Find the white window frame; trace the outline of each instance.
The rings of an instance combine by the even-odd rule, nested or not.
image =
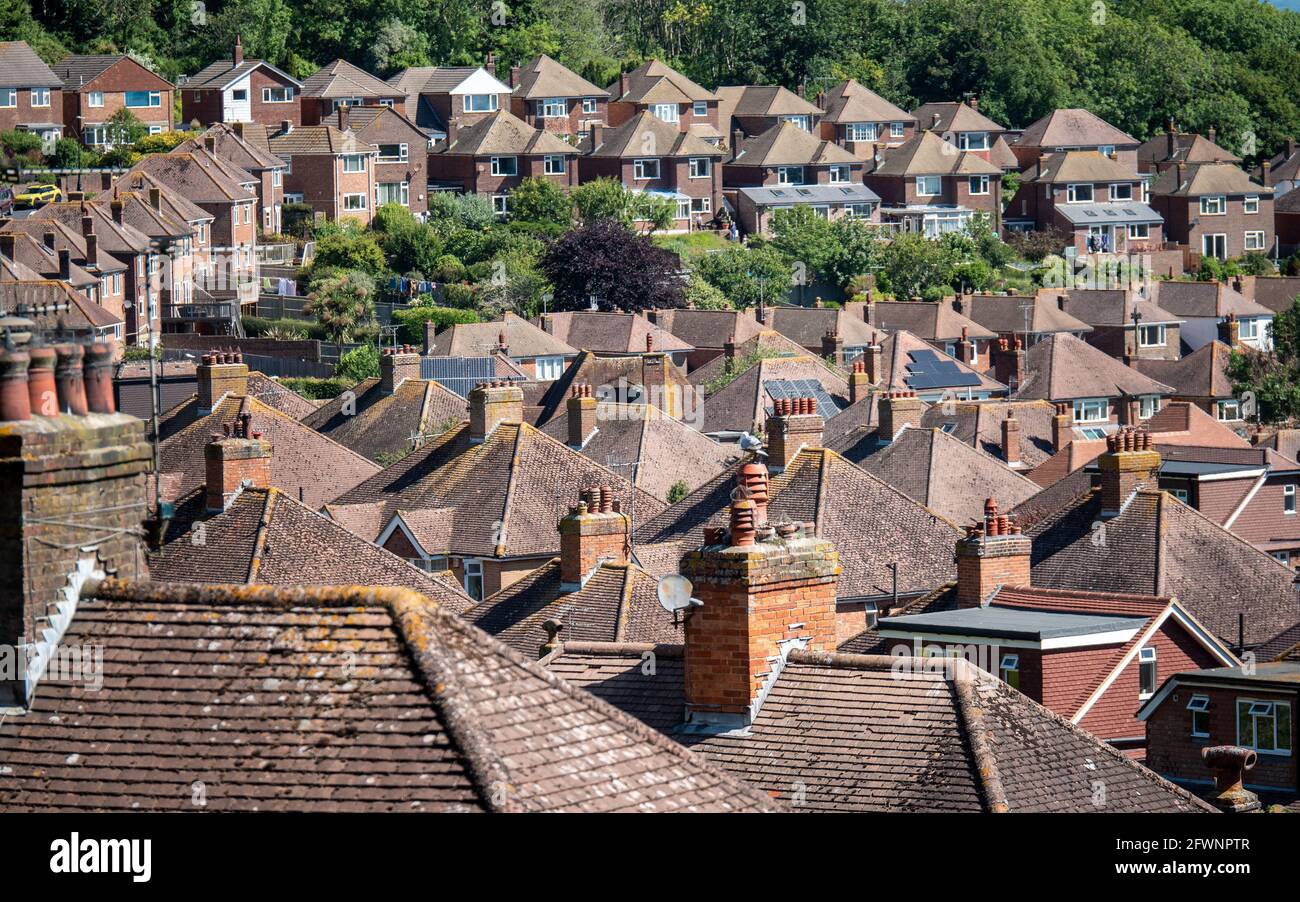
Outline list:
[[[1150,239],[1150,225],[1147,223],[1132,223],[1127,225],[1127,235],[1129,239],[1140,240]]]
[[[1159,395],[1143,395],[1139,397],[1139,418],[1144,420],[1149,419],[1159,412]]]
[[[292,86],[267,86],[262,88],[262,102],[269,104],[292,103],[294,100],[294,90]]]
[[[938,175],[918,175],[915,181],[915,192],[918,197],[932,197],[942,195],[942,177]],[[935,190],[928,190],[928,185],[934,185]]]
[[[651,105],[650,112],[657,118],[667,123],[676,124],[680,122],[680,110],[678,105],[674,103],[659,103]]]
[[[1297,488],[1295,484],[1285,484],[1283,487],[1283,514],[1289,516],[1294,516],[1297,512]]]
[[[1227,254],[1227,235],[1224,233],[1207,233],[1202,235],[1202,256],[1218,259],[1226,258]],[[1206,249],[1221,243],[1223,247],[1223,258],[1220,258],[1218,254]]]
[[[492,201],[495,214],[502,217],[509,215],[509,206],[508,195],[500,194],[492,196]]]
[[[900,138],[905,136],[906,123],[900,121],[890,122],[890,131],[891,137]]]
[[[693,214],[708,214],[712,212],[711,205],[711,197],[692,198],[690,200],[690,212]]]
[[[659,158],[636,158],[633,162],[634,180],[655,180],[659,179],[661,170]]]
[[[1212,195],[1210,196],[1202,196],[1199,200],[1199,211],[1201,215],[1210,216],[1227,215],[1227,199],[1225,195]]]
[[[87,93],[87,106],[90,108],[102,108],[104,105],[104,93],[101,91],[93,91]]]
[[[1238,320],[1238,337],[1242,340],[1257,340],[1260,336],[1260,320],[1256,318],[1245,317]]]
[[[957,145],[960,150],[967,151],[986,151],[990,149],[991,145],[988,132],[960,132],[957,136]]]
[[[1251,749],[1258,753],[1283,757],[1290,757],[1292,753],[1290,729],[1293,725],[1290,702],[1260,699],[1236,698],[1237,733],[1237,745]],[[1260,720],[1265,718],[1272,721],[1272,748],[1261,747],[1258,741]],[[1251,719],[1251,730],[1253,741],[1246,742],[1242,732],[1243,720],[1243,706],[1245,710],[1245,716]],[[1278,708],[1285,708],[1288,731],[1281,735],[1278,727]],[[1285,748],[1278,748],[1278,739],[1283,739],[1287,744]]]
[[[1209,738],[1210,734],[1208,722],[1210,699],[1207,695],[1193,694],[1186,705],[1187,710],[1191,712],[1191,722],[1190,735],[1194,738]],[[1206,719],[1202,729],[1198,729],[1198,715]]]
[[[17,105],[17,89],[13,88],[0,88],[0,108],[15,108]]]
[[[1073,415],[1075,423],[1100,423],[1109,422],[1110,412],[1109,398],[1083,398],[1073,400]],[[1095,415],[1099,406],[1101,415]],[[1093,416],[1088,414],[1090,410],[1094,412]]]
[[[707,101],[697,100],[692,102],[692,115],[696,118],[705,118],[708,114],[708,105]]]
[[[382,163],[396,163],[407,162],[409,159],[409,145],[405,143],[397,144],[383,144],[375,145],[379,148],[380,154],[377,158],[377,162]],[[383,147],[397,148],[398,152],[398,156],[387,156],[383,155]]]
[[[1244,238],[1243,247],[1245,251],[1265,251],[1266,232],[1262,230],[1249,230],[1244,233]]]
[[[410,184],[406,181],[398,182],[381,182],[376,184],[376,208],[385,203],[396,203],[405,207],[409,207]],[[399,199],[383,200],[381,193],[390,193],[395,186]]]
[[[557,154],[544,155],[543,160],[543,173],[546,175],[566,175],[567,167],[565,156]]]
[[[990,177],[987,175],[973,175],[968,177],[968,187],[969,193],[973,196],[981,196],[990,194]]]
[[[777,169],[777,185],[800,186],[805,184],[805,167],[801,166],[779,166]]]
[[[805,132],[811,132],[811,125],[809,116],[800,114],[781,115],[780,120],[792,123]]]
[[[505,177],[510,177],[517,176],[519,168],[517,156],[494,156],[490,158],[490,170],[492,176]],[[505,161],[509,161],[509,172],[504,165]]]
[[[598,112],[598,99],[596,98],[586,97],[582,99],[582,114],[593,114]]]
[[[362,212],[368,209],[366,194],[361,193],[343,195],[343,208],[344,212]],[[359,201],[359,205],[356,205],[356,201]]]
[[[870,219],[873,212],[873,207],[871,203],[863,202],[865,203],[851,203],[844,205],[844,217],[851,219]]]
[[[1142,348],[1165,347],[1167,340],[1166,324],[1150,324],[1148,325],[1140,325],[1138,329],[1138,346]],[[1148,336],[1150,331],[1154,331],[1156,340],[1152,341]]]
[[[123,93],[123,102],[125,107],[131,109],[144,109],[161,107],[161,91],[127,91]],[[146,94],[146,104],[130,104],[127,99],[130,94]]]
[[[497,94],[493,93],[491,94],[467,94],[463,95],[462,104],[462,111],[467,113],[486,112],[493,112],[497,111],[499,102]],[[476,98],[486,98],[486,105],[481,108],[478,107]]]
[[[878,140],[878,128],[876,123],[870,122],[855,122],[849,123],[846,127],[846,140],[854,142],[872,142]]]
[[[1110,201],[1133,201],[1133,183],[1129,182],[1123,182],[1121,183],[1112,183],[1110,187]],[[1125,195],[1118,193],[1122,189],[1128,193]]]
[[[1248,214],[1258,214],[1259,210],[1259,195],[1250,195],[1243,198],[1243,213]]]
[[[691,157],[688,161],[688,178],[695,179],[710,178],[712,173],[711,165],[713,161],[708,157]]]
[[[1078,203],[1090,203],[1094,202],[1095,192],[1093,183],[1072,183],[1067,185],[1067,195],[1066,202],[1071,204]],[[1084,189],[1086,189],[1086,197],[1081,196],[1085,193]]]
[[[1145,646],[1139,650],[1139,699],[1149,699],[1154,695],[1159,685],[1157,652],[1155,648],[1150,646]],[[1149,668],[1150,675],[1149,688],[1144,689],[1144,685],[1147,681],[1146,676]]]
[[[470,597],[481,601],[485,593],[483,566],[483,561],[479,559],[465,558],[463,562],[463,586],[466,592]],[[477,594],[472,586],[476,583],[477,585]]]
[[[559,379],[566,369],[562,355],[539,356],[534,360],[535,370],[535,377],[537,381],[553,381]]]
[[[342,156],[342,172],[347,173],[361,173],[366,171],[365,161],[367,156],[363,154],[346,154]]]
[[[1241,419],[1240,402],[1234,398],[1216,400],[1216,419],[1220,421],[1233,421]]]
[[[537,116],[544,119],[555,118],[563,118],[568,115],[566,98],[562,97],[539,98],[536,102]]]
[[[841,164],[828,167],[828,184],[846,184],[851,182],[850,169],[848,165]]]
[[[51,93],[49,88],[39,87],[30,89],[30,103],[33,108],[48,108],[51,104]],[[43,100],[38,100],[38,97],[43,98]]]

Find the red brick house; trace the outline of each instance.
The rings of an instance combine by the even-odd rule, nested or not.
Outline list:
[[[798,205],[810,205],[818,215],[828,219],[850,218],[876,221],[880,198],[872,189],[862,184],[863,162],[851,153],[832,141],[819,138],[787,119],[778,123],[757,136],[742,140],[738,130],[733,140],[734,156],[724,165],[723,176],[728,195],[736,209],[740,227],[747,235],[767,232],[772,212]]]
[[[968,527],[968,535],[957,543],[957,584],[908,606],[902,613],[880,619],[877,631],[889,655],[961,655],[1094,735],[1122,748],[1142,748],[1146,736],[1136,712],[1143,701],[1155,695],[1163,673],[1238,664],[1232,650],[1201,624],[1175,598],[1035,587],[1031,584],[1031,541],[987,500],[983,525]]]
[[[389,84],[406,95],[404,114],[429,137],[431,146],[434,140],[446,138],[449,124],[454,123],[462,127],[471,125],[500,111],[510,111],[512,90],[486,68],[473,66],[437,67],[410,67],[389,79]]]
[[[339,59],[323,67],[301,83],[301,125],[319,125],[335,116],[339,107],[381,106],[400,107],[407,101],[406,93],[375,76],[343,60]]]
[[[964,230],[976,214],[985,214],[994,230],[999,228],[1001,213],[1001,168],[987,160],[987,150],[959,150],[957,144],[947,142],[934,131],[924,130],[903,144],[867,162],[864,183],[881,198],[880,216],[882,221],[894,223],[903,231],[919,232],[933,238],[945,232]]]
[[[289,164],[269,152],[265,145],[265,129],[250,123],[239,122],[231,124],[218,123],[212,126],[197,139],[190,139],[176,149],[183,151],[196,151],[201,148],[255,177],[260,210],[259,229],[266,233],[279,233],[282,225],[281,213],[284,197],[284,176]],[[255,132],[262,146],[252,144]]]
[[[268,150],[289,164],[284,177],[285,202],[305,203],[332,221],[350,218],[366,225],[373,218],[377,188],[376,177],[377,148],[359,138],[350,128],[349,108],[341,107],[332,123],[297,127],[287,123],[267,135]]]
[[[1164,134],[1156,134],[1140,145],[1137,152],[1138,171],[1145,174],[1157,174],[1180,163],[1225,162],[1240,165],[1241,159],[1218,145],[1216,141],[1217,133],[1212,126],[1208,131],[1208,137],[1195,133],[1178,132],[1174,121],[1171,117],[1167,122]]]
[[[1256,172],[1261,183],[1275,188],[1275,197],[1281,197],[1300,185],[1300,154],[1294,137],[1287,137],[1279,152],[1269,160],[1262,162]]]
[[[511,68],[508,82],[513,91],[509,108],[512,113],[533,127],[557,134],[582,138],[588,136],[591,124],[607,124],[609,92],[582,78],[544,53],[524,65]]]
[[[1290,255],[1300,248],[1300,191],[1290,191],[1275,200],[1274,206],[1276,236],[1278,244],[1279,254]]]
[[[54,144],[62,134],[64,123],[62,81],[24,41],[0,41],[0,131],[17,130],[27,131],[39,134],[47,151],[52,151]]]
[[[935,102],[924,104],[913,111],[912,115],[916,120],[918,129],[934,132],[960,151],[971,153],[995,165],[1004,173],[1020,169],[1019,162],[1007,144],[1006,129],[979,112],[978,99],[973,96],[962,102]]]
[[[658,60],[650,60],[630,72],[621,73],[619,80],[609,87],[609,126],[616,127],[636,118],[638,114],[648,112],[679,130],[714,144],[720,143],[726,138],[719,116],[719,97]]]
[[[579,161],[580,183],[603,177],[614,178],[632,190],[649,192],[674,200],[677,206],[672,228],[681,231],[690,229],[692,224],[711,220],[720,209],[722,190],[722,149],[648,112],[642,112],[618,125],[608,128],[592,127],[588,152]]]
[[[497,213],[504,216],[509,212],[509,193],[526,177],[543,177],[566,189],[578,183],[578,149],[549,131],[537,129],[505,110],[501,109],[487,117],[480,118],[471,124],[461,125],[454,118],[447,130],[447,139],[436,146],[428,155],[430,190],[472,193],[491,198]]]
[[[1181,318],[1157,305],[1138,290],[1068,289],[1057,295],[1061,310],[1091,326],[1092,331],[1083,336],[1089,344],[1155,378],[1154,373],[1143,369],[1141,364],[1153,361],[1172,362],[1181,359]]]
[[[1098,253],[1139,253],[1162,246],[1162,217],[1144,201],[1145,181],[1138,176],[1131,164],[1095,151],[1069,151],[1041,154],[1024,172],[1020,186],[1003,215],[1006,230],[1059,231],[1073,236],[1071,246],[1080,254]]]
[[[53,68],[64,84],[63,113],[67,134],[75,136],[90,148],[111,143],[106,122],[121,109],[128,109],[153,135],[173,129],[173,84],[126,55],[73,55],[64,58]]]
[[[1073,151],[1093,151],[1101,155],[1114,158],[1125,167],[1129,173],[1137,175],[1139,141],[1084,108],[1064,108],[1054,110],[1027,127],[1010,147],[1023,170],[1035,166],[1044,155],[1066,153]]]
[[[209,125],[219,122],[255,122],[269,127],[285,120],[295,124],[301,123],[300,82],[264,60],[248,60],[244,58],[241,40],[237,37],[231,58],[215,61],[186,80],[181,88],[182,122]]]
[[[904,143],[914,136],[918,124],[915,116],[905,111],[850,78],[817,97],[818,106],[825,111],[820,124],[821,137],[835,142],[861,159],[869,160],[874,158],[877,148],[887,149]]]
[[[1245,424],[1241,404],[1227,371],[1232,349],[1217,339],[1182,357],[1168,357],[1148,356],[1145,347],[1130,364],[1146,375],[1175,389],[1172,401],[1186,401],[1233,428],[1244,428]],[[1172,345],[1177,346],[1178,342],[1171,340]]]
[[[821,108],[808,101],[800,94],[796,94],[781,86],[751,85],[718,87],[715,93],[719,98],[719,121],[721,130],[733,137],[732,150],[736,149],[734,138],[738,131],[745,137],[755,137],[784,122],[789,122],[806,132],[816,135],[820,133]]]
[[[1237,165],[1225,161],[1189,164],[1180,163],[1158,175],[1150,187],[1150,205],[1164,217],[1166,239],[1187,246],[1193,253],[1222,260],[1252,253],[1270,254],[1274,247],[1273,189],[1255,182]]]
[[[428,167],[427,139],[423,132],[401,112],[401,106],[367,105],[349,108],[346,113],[349,126],[358,139],[377,148],[378,154],[375,159],[375,209],[387,203],[400,204],[419,216],[427,211]]]

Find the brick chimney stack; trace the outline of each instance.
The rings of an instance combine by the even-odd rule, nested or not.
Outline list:
[[[481,384],[472,390],[469,395],[470,417],[470,439],[472,443],[482,443],[500,423],[520,424],[523,420],[523,394],[520,387],[504,381],[493,381]]]
[[[560,573],[562,590],[568,592],[578,591],[601,560],[625,565],[628,560],[630,519],[621,510],[621,503],[615,498],[609,486],[583,490],[579,500],[559,522],[561,549]]]
[[[1167,147],[1167,159],[1172,160],[1176,157],[1176,133],[1174,120],[1171,116],[1166,123]]]
[[[863,358],[868,379],[872,385],[879,385],[884,377],[883,348],[880,341],[879,333],[874,333],[871,343],[863,352]]]
[[[419,380],[421,376],[421,356],[412,345],[404,345],[395,349],[386,349],[380,358],[380,382],[382,394],[392,395],[401,383],[407,380]]]
[[[246,398],[241,413],[233,428],[227,427],[225,435],[214,434],[204,450],[206,474],[205,479],[205,510],[213,513],[222,511],[242,487],[267,488],[270,484],[271,445],[261,438],[261,433],[253,430]]]
[[[961,336],[957,344],[957,358],[963,363],[969,366],[975,365],[975,343],[969,338],[968,327],[962,326]]]
[[[1027,356],[1019,336],[1014,336],[1010,339],[1004,337],[998,340],[998,353],[994,362],[995,372],[995,378],[1010,388],[1014,389],[1020,386],[1025,378],[1027,367]]]
[[[822,338],[821,351],[823,357],[828,358],[836,365],[840,366],[844,365],[844,342],[836,327],[831,327]]]
[[[1072,442],[1073,434],[1073,421],[1072,406],[1068,403],[1062,402],[1054,405],[1055,411],[1052,421],[1052,440],[1054,452],[1059,452]]]
[[[1021,429],[1018,420],[1013,416],[1009,416],[1001,423],[1002,441],[1002,449],[1005,463],[1011,467],[1018,467],[1021,463],[1020,449],[1021,445]]]
[[[597,428],[597,412],[598,404],[590,384],[577,384],[572,387],[571,394],[566,403],[568,438],[568,444],[576,450],[581,450]]]
[[[706,532],[705,546],[688,554],[681,563],[681,573],[693,581],[693,593],[703,604],[691,610],[686,621],[684,655],[687,720],[701,728],[725,730],[744,727],[752,721],[769,687],[792,650],[834,652],[837,644],[835,614],[837,576],[841,573],[837,554],[831,542],[816,538],[807,524],[786,523],[777,528],[754,523],[754,501],[743,498],[732,503],[729,530],[713,528]]]
[[[1270,183],[1271,179],[1271,161],[1267,160],[1264,160],[1261,165],[1261,185],[1265,187],[1271,187]]]
[[[1236,348],[1240,342],[1239,331],[1239,322],[1236,317],[1235,313],[1228,313],[1226,317],[1217,324],[1218,340],[1232,348]]]
[[[822,444],[824,423],[817,409],[816,399],[810,397],[774,400],[773,412],[766,421],[766,443],[769,465],[773,472],[782,472],[804,447],[819,448]]]
[[[1107,450],[1096,459],[1101,475],[1100,486],[1101,514],[1104,518],[1116,516],[1130,496],[1143,484],[1155,488],[1162,457],[1154,448],[1151,432],[1130,427],[1125,427],[1107,437]]]
[[[989,497],[985,502],[983,523],[968,526],[966,536],[957,542],[956,549],[958,580],[957,601],[959,608],[982,607],[993,590],[999,586],[1031,586],[1031,563],[1032,541],[1004,514],[1000,514],[995,499]]]
[[[869,395],[871,388],[871,381],[867,372],[866,363],[860,359],[854,361],[849,379],[849,398],[850,404],[855,404]]]
[[[242,45],[242,36],[237,34],[232,57],[234,66],[238,67],[244,60],[244,53]]]
[[[915,427],[920,425],[924,406],[914,391],[900,390],[881,393],[879,397],[878,420],[878,435],[891,442],[905,426]]]
[[[198,406],[199,414],[209,414],[225,396],[243,396],[247,394],[248,368],[243,362],[241,351],[205,353],[196,369]]]

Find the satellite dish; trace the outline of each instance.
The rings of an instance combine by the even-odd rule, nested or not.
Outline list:
[[[684,576],[673,574],[669,574],[660,578],[657,583],[657,593],[658,601],[664,609],[675,615],[678,611],[691,607],[693,603],[691,595],[693,587],[691,581]]]

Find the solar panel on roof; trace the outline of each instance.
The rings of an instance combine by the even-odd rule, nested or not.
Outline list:
[[[495,358],[488,356],[464,357],[438,356],[421,357],[421,378],[435,381],[462,397],[467,397],[469,391],[482,382],[498,379],[495,369]]]
[[[816,399],[819,415],[824,419],[828,419],[838,413],[840,408],[834,399],[816,379],[796,379],[794,380],[764,380],[764,389],[770,399],[775,400],[790,398],[809,397]],[[771,404],[765,405],[769,413],[772,408]]]
[[[942,357],[936,352],[931,350],[920,350],[908,352],[910,362],[906,366],[908,373],[906,380],[908,387],[914,390],[925,390],[979,385],[981,381],[978,375],[961,369],[953,360]]]

